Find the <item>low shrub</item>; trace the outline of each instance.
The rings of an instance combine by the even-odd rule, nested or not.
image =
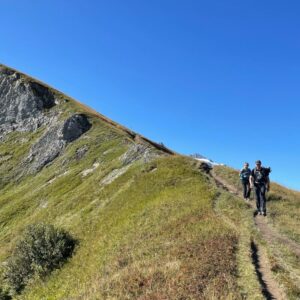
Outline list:
[[[61,229],[58,229],[51,225],[39,223],[27,227],[23,235],[17,244],[11,256],[8,260],[5,269],[5,278],[8,284],[14,292],[20,292],[26,285],[33,276],[43,277],[51,273],[55,269],[59,268],[72,254],[76,244],[75,239],[67,232]]]
[[[10,295],[7,293],[9,292],[0,287],[0,300],[10,300],[12,299]]]

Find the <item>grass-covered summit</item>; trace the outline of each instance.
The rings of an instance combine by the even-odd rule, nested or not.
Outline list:
[[[244,202],[216,185],[211,176],[205,173],[196,160],[182,156],[110,120],[52,88],[19,72],[1,65],[0,70],[0,223],[0,298],[10,297],[20,299],[263,299],[262,287],[258,279],[251,251],[251,243],[260,238],[252,218],[252,212]],[[5,277],[5,269],[13,250],[28,226],[37,223],[49,224],[70,233],[77,241],[74,254],[65,263],[45,277],[35,276],[19,294],[13,293]],[[295,296],[297,291],[295,287],[290,294]]]

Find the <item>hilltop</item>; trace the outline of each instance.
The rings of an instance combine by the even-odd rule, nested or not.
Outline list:
[[[9,293],[16,299],[225,299],[264,299],[267,291],[272,293],[272,287],[264,286],[258,275],[260,260],[253,257],[264,251],[274,282],[280,291],[291,299],[299,297],[299,257],[287,246],[278,244],[276,239],[266,241],[253,218],[252,209],[235,194],[231,193],[216,181],[216,175],[236,186],[234,170],[223,166],[214,166],[213,172],[204,167],[205,162],[181,155],[128,129],[45,84],[18,71],[0,65],[0,164],[1,186],[0,201],[0,286],[2,290],[10,290],[4,277],[5,265],[20,236],[28,225],[40,222],[52,224],[69,232],[79,241],[73,256],[61,267],[45,278],[34,278],[20,294]],[[274,191],[270,194],[271,208],[274,214],[270,216],[268,226],[298,244],[300,233],[295,227],[299,222],[295,209],[292,216],[288,207],[300,208],[299,194],[291,192],[279,186],[274,186]]]

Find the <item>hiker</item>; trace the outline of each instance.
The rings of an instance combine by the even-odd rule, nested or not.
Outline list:
[[[241,170],[239,174],[240,178],[243,188],[243,196],[246,201],[248,201],[250,198],[251,189],[250,186],[250,180],[251,170],[249,167],[249,163],[245,162],[247,163],[244,163],[244,166]]]
[[[255,187],[256,203],[257,209],[256,213],[262,215],[266,216],[266,191],[269,191],[270,186],[269,175],[271,169],[262,167],[261,161],[259,160],[257,161],[256,162],[256,166],[252,171],[250,177],[250,184],[251,188]]]

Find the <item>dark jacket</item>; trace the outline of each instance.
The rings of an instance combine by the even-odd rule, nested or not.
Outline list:
[[[245,182],[249,182],[249,180],[251,173],[251,169],[249,168],[245,169],[244,167],[240,172],[240,177],[241,181]]]
[[[269,173],[267,169],[263,167],[259,170],[256,168],[253,169],[251,173],[251,177],[252,176],[254,180],[254,184],[256,185],[260,185],[267,184],[269,181],[268,173]]]

